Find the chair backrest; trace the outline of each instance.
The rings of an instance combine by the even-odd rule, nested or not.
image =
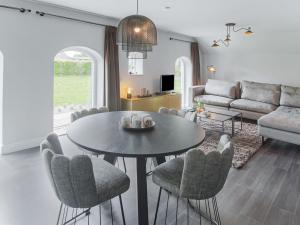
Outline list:
[[[169,110],[169,114],[172,115],[177,115],[178,114],[178,110],[177,110],[173,108],[172,108],[170,109]]]
[[[169,108],[171,109],[164,107],[160,107],[158,111],[159,113],[164,114],[174,115],[178,115],[178,110],[173,108]]]
[[[232,165],[232,160],[234,152],[233,146],[228,135],[223,135],[220,140],[219,145],[216,151],[213,151],[206,154],[199,149],[193,149],[187,152],[185,157],[184,166],[181,183],[180,189],[180,193],[181,197],[200,200],[203,199],[208,199],[215,196],[223,187],[227,178],[230,169]]]
[[[158,111],[159,113],[164,114],[169,114],[169,109],[165,107],[160,107]]]
[[[83,117],[90,115],[106,112],[107,112],[110,110],[106,107],[99,107],[101,108],[96,109],[98,108],[94,108],[88,109],[90,110],[85,109],[81,111],[77,111],[71,114],[71,122],[73,122]]]
[[[195,122],[196,124],[197,120],[197,113],[195,112],[191,112],[189,111],[185,113],[184,118],[192,122]]]
[[[46,138],[40,145],[40,150],[41,152],[46,149],[50,149],[56,154],[63,154],[63,152],[61,144],[59,140],[59,138],[57,134],[55,133],[50,133]]]
[[[71,207],[76,208],[89,208],[94,206],[98,204],[98,197],[93,170],[93,166],[91,160],[88,156],[84,155],[80,155],[76,156],[71,159],[67,157],[62,155],[56,154],[50,149],[45,149],[42,153],[49,179],[56,194],[60,201],[64,204]]]

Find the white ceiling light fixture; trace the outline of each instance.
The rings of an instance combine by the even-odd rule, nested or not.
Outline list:
[[[157,45],[157,30],[155,25],[152,20],[146,17],[139,14],[139,0],[137,0],[137,10],[136,14],[127,17],[121,20],[118,26],[117,35],[117,44],[121,46],[123,51],[127,52],[127,57],[131,59],[131,52],[136,52],[141,53],[142,58],[147,58],[147,52],[152,51],[153,46]]]
[[[231,40],[231,33],[232,31],[235,32],[243,31],[244,29],[244,34],[248,36],[252,35],[255,32],[253,32],[251,27],[245,28],[242,27],[238,29],[235,29],[236,23],[226,23],[225,25],[227,30],[225,39],[214,40],[212,46],[210,47],[218,47],[221,45],[218,43],[222,43],[225,47],[229,47]]]
[[[171,10],[171,6],[164,6],[163,9],[165,11],[170,11]]]

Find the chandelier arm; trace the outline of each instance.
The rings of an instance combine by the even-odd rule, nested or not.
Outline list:
[[[233,31],[236,32],[240,32],[238,31],[244,30],[248,31],[250,29],[248,28],[244,28],[242,27],[236,30],[235,30],[233,26]]]
[[[225,47],[229,47],[229,43],[227,43],[222,39],[220,39],[216,41],[216,43],[220,43],[221,42]]]

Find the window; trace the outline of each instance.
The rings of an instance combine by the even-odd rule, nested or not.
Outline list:
[[[178,59],[175,64],[175,88],[174,88],[177,93],[184,94],[182,93],[184,89],[184,64],[182,60],[180,59]]]
[[[131,75],[143,75],[143,53],[137,52],[131,52],[129,53],[128,64],[128,73]]]
[[[176,92],[181,94],[182,100],[181,98],[182,106],[183,107],[187,107],[188,105],[188,89],[192,84],[192,66],[189,58],[185,57],[181,57],[177,59],[175,63],[175,90]]]
[[[92,107],[103,106],[102,99],[104,92],[102,94],[103,89],[102,85],[103,73],[102,75],[103,67],[101,66],[103,63],[101,56],[92,50],[84,47],[70,47],[59,52],[54,59],[54,90],[53,94],[54,106],[54,131],[59,134],[63,134],[70,122],[70,114],[75,111],[78,111]]]

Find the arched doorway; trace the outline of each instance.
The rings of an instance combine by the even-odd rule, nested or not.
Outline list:
[[[182,97],[181,103],[182,101],[182,107],[187,107],[188,105],[188,89],[192,84],[192,65],[190,59],[186,57],[179,57],[175,62],[175,91],[179,93],[181,93]]]
[[[83,47],[71,47],[62,50],[54,57],[54,88],[53,95],[54,113],[53,128],[56,133],[61,134],[65,133],[67,127],[70,123],[70,114],[75,111],[101,106],[103,105],[103,76],[103,61],[101,56],[93,50]]]

